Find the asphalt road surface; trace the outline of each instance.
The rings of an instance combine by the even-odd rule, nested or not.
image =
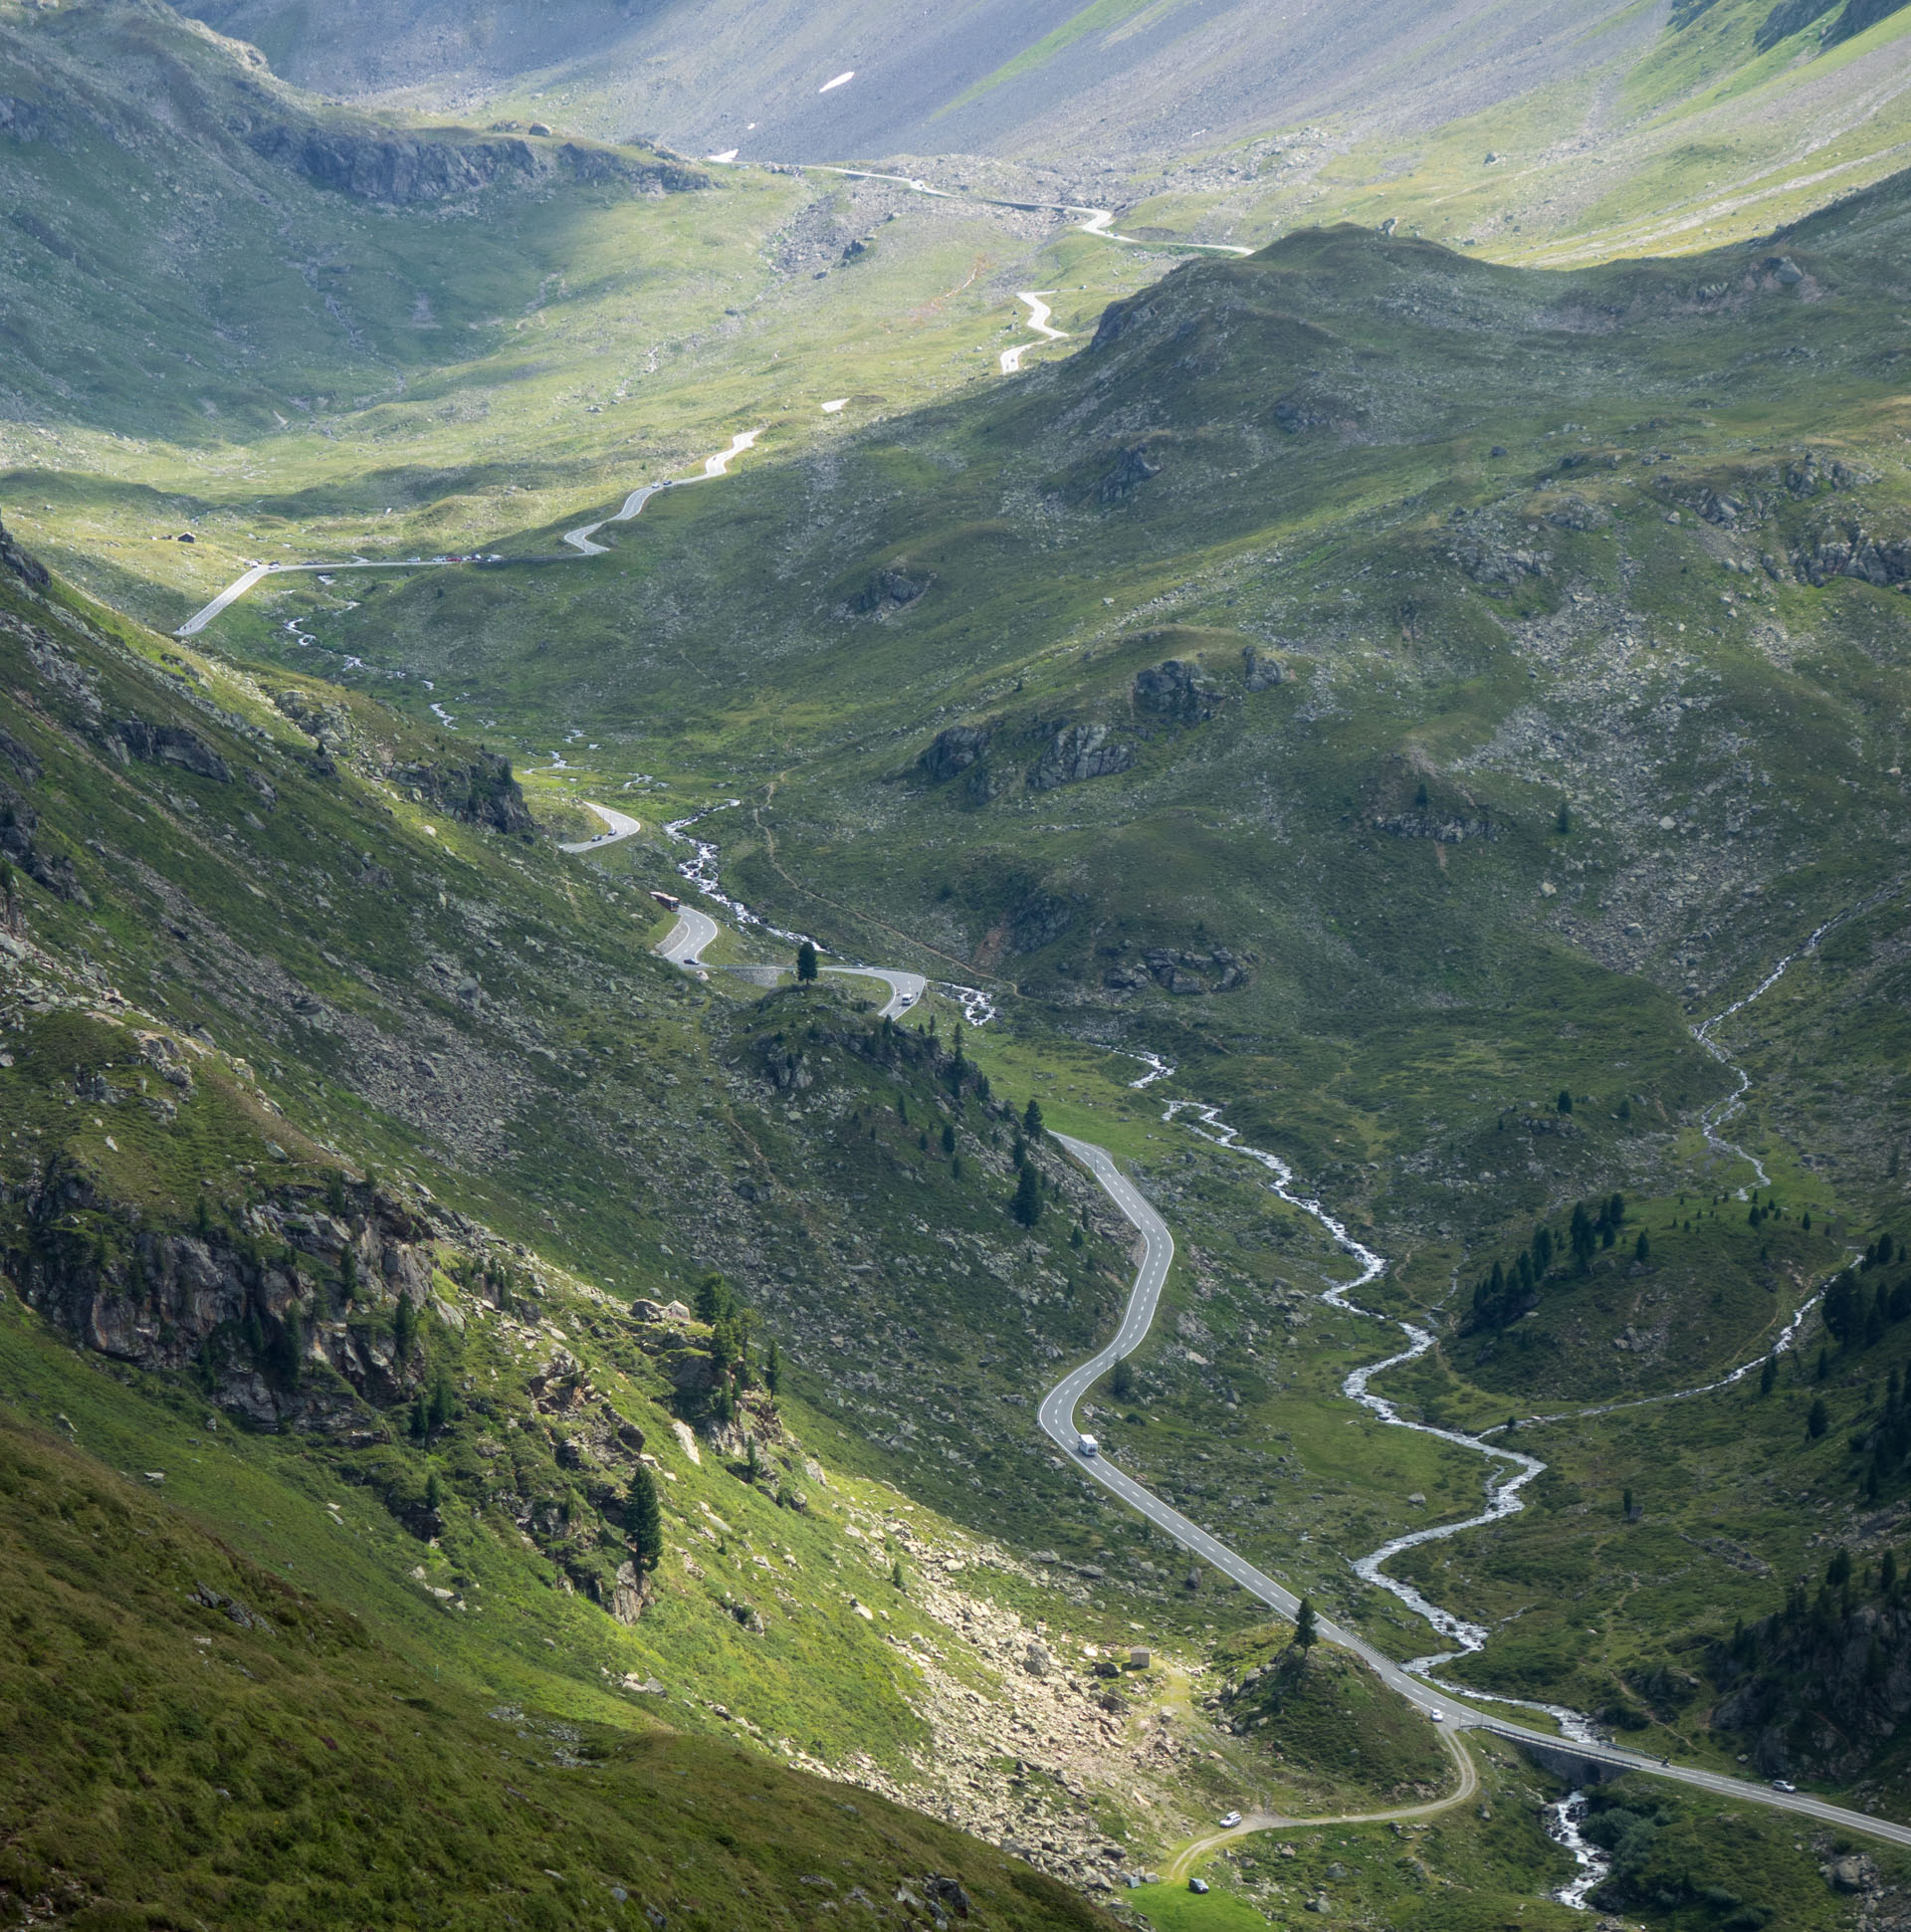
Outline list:
[[[881,1010],[879,1017],[893,1018],[912,1008],[923,996],[927,983],[925,975],[901,970],[861,966],[825,966],[820,969],[827,972],[876,978],[886,983],[891,989],[891,997]]]
[[[716,922],[700,911],[684,905],[679,911],[677,924],[656,949],[659,956],[679,966],[688,967],[700,966],[702,952],[717,939],[719,929]]]
[[[1080,1472],[1103,1485],[1140,1514],[1253,1596],[1292,1619],[1299,1608],[1296,1596],[1129,1477],[1103,1454],[1083,1455],[1074,1411],[1083,1395],[1119,1359],[1135,1350],[1148,1335],[1174,1251],[1172,1236],[1159,1214],[1123,1175],[1105,1149],[1058,1133],[1054,1138],[1089,1171],[1140,1233],[1144,1250],[1117,1338],[1073,1371],[1045,1395],[1038,1411],[1040,1425]],[[1322,1636],[1358,1654],[1397,1694],[1450,1730],[1478,1729],[1525,1744],[1570,1754],[1574,1759],[1648,1774],[1738,1801],[1758,1803],[1897,1844],[1911,1845],[1911,1827],[1838,1807],[1805,1793],[1782,1793],[1765,1784],[1662,1761],[1608,1744],[1581,1744],[1462,1707],[1453,1693],[1410,1675],[1363,1639],[1322,1617],[1318,1623]]]
[[[435,568],[457,559],[441,556],[378,561],[367,559],[293,563],[257,562],[175,630],[174,636],[184,638],[198,634],[217,616],[267,576],[295,572]],[[731,461],[753,446],[761,431],[738,433],[729,448],[706,459],[701,474],[641,487],[628,495],[621,509],[611,517],[565,534],[563,540],[581,557],[605,553],[606,547],[591,540],[594,533],[609,524],[637,518],[650,498],[662,490],[678,488],[724,476]]]
[[[618,810],[589,801],[580,801],[586,809],[596,814],[606,825],[605,831],[587,840],[560,843],[559,849],[568,853],[586,853],[617,843],[641,831],[640,821]]]

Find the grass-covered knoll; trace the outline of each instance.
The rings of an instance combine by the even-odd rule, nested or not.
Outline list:
[[[1418,1712],[1384,1689],[1358,1657],[1327,1645],[1307,1649],[1293,1642],[1290,1630],[1259,1628],[1219,1642],[1212,1656],[1221,1679],[1209,1698],[1226,1723],[1264,1755],[1261,1775],[1271,1782],[1271,1809],[1304,1815],[1433,1799],[1457,1783],[1454,1765],[1431,1724]]]
[[[630,1720],[615,1728],[492,1702],[445,1678],[422,1647],[397,1648],[317,1586],[248,1561],[139,1479],[118,1476],[37,1429],[0,1428],[0,1487],[8,1497],[0,1560],[8,1844],[0,1887],[12,1907],[92,1929],[189,1922],[211,1926],[554,1926],[570,1924],[732,1926],[741,1908],[754,1926],[810,1926],[823,1899],[937,1897],[936,1882],[954,1880],[991,1924],[1085,1928],[1103,1922],[1078,1896],[977,1841],[879,1799],[779,1768],[744,1750]]]

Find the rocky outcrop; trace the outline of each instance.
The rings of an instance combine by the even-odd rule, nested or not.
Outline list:
[[[1501,831],[1491,821],[1477,817],[1450,815],[1422,809],[1377,816],[1372,822],[1376,830],[1392,837],[1430,839],[1440,843],[1455,844],[1471,839],[1498,840]]]
[[[386,769],[387,777],[433,803],[448,815],[469,824],[517,836],[531,837],[536,829],[508,757],[481,750],[465,760],[451,759],[390,764]]]
[[[1151,978],[1171,996],[1190,996],[1234,991],[1248,982],[1246,963],[1225,946],[1203,951],[1156,947],[1146,950],[1139,965],[1120,964],[1110,968],[1104,975],[1104,986],[1113,991],[1136,990],[1148,984]]]
[[[382,1440],[386,1427],[374,1409],[403,1399],[413,1377],[375,1308],[404,1298],[421,1307],[430,1295],[429,1231],[398,1202],[360,1186],[334,1213],[293,1189],[243,1209],[234,1219],[206,1215],[190,1230],[153,1225],[134,1207],[103,1193],[90,1170],[74,1160],[57,1160],[0,1205],[10,1210],[0,1271],[39,1314],[94,1352],[152,1371],[193,1371],[216,1402],[261,1428],[307,1427],[351,1440]],[[191,1076],[174,1051],[144,1056],[169,1083]],[[120,1099],[102,1074],[91,1074],[87,1099]]]
[[[1031,790],[1041,791],[1131,769],[1136,759],[1132,747],[1110,743],[1106,726],[1081,724],[1058,729],[1034,768],[1028,773],[1027,784]]]
[[[233,774],[226,762],[206,742],[188,729],[153,724],[135,716],[108,722],[102,731],[107,749],[122,764],[136,760],[168,763],[222,783],[231,782]]]
[[[852,607],[860,614],[882,617],[909,606],[919,600],[936,581],[932,572],[913,576],[902,565],[891,565],[873,574],[853,600]]]
[[[1876,536],[1855,522],[1840,528],[1828,528],[1793,550],[1793,564],[1800,578],[1819,588],[1837,577],[1852,577],[1884,588],[1911,582],[1911,537]]]
[[[919,758],[918,766],[932,782],[943,782],[972,767],[986,754],[992,736],[990,728],[977,726],[954,726],[941,732]]]
[[[1162,460],[1150,454],[1146,445],[1135,445],[1120,449],[1113,468],[1099,480],[1095,494],[1099,502],[1110,504],[1126,500],[1136,488],[1160,474],[1165,466]]]
[[[1264,653],[1254,644],[1243,646],[1242,655],[1243,677],[1246,690],[1252,694],[1284,683],[1288,673],[1283,662]]]
[[[63,147],[67,139],[66,121],[56,111],[41,104],[6,95],[0,95],[0,135],[21,142],[47,141]]]
[[[1839,0],[1780,0],[1761,25],[1755,37],[1755,44],[1761,52],[1768,51],[1786,39],[1818,21],[1836,8]]]
[[[1876,483],[1875,474],[1855,468],[1836,458],[1824,458],[1814,451],[1807,451],[1803,457],[1788,463],[1781,474],[1787,493],[1796,499],[1805,499],[1830,492],[1846,492]]]
[[[1740,1734],[1759,1772],[1768,1777],[1810,1773],[1838,1781],[1864,1773],[1911,1715],[1911,1609],[1896,1592],[1866,1603],[1824,1588],[1813,1599],[1798,1586],[1783,1610],[1739,1629],[1733,1638],[1715,1646],[1708,1659],[1709,1672],[1724,1693],[1710,1716],[1713,1730]]]
[[[50,571],[35,558],[20,549],[12,536],[0,522],[0,564],[31,587],[45,590],[51,583]]]
[[[1199,724],[1213,718],[1225,702],[1224,694],[1206,677],[1199,665],[1171,658],[1138,673],[1133,684],[1132,697],[1136,711],[1178,724]]]
[[[1493,595],[1529,579],[1545,576],[1549,560],[1545,553],[1511,543],[1489,528],[1458,531],[1450,555],[1466,574]]]
[[[77,878],[70,855],[48,852],[37,844],[38,815],[32,806],[0,782],[0,857],[12,863],[43,889],[64,900],[88,906],[92,902]]]
[[[397,206],[456,199],[499,187],[532,186],[551,179],[614,185],[645,193],[680,192],[709,186],[708,175],[672,162],[638,158],[616,150],[566,142],[550,145],[512,135],[453,139],[401,134],[355,134],[327,128],[275,124],[253,130],[248,143],[265,158],[291,168],[323,187],[361,199]]]
[[[1823,45],[1828,48],[1865,31],[1899,11],[1907,4],[1907,0],[1847,0],[1843,10],[1823,33]]]

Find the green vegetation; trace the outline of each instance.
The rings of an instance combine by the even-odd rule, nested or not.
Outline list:
[[[919,1815],[719,1742],[676,1734],[646,1720],[581,1722],[488,1701],[444,1674],[423,1642],[395,1647],[353,1613],[231,1549],[90,1458],[13,1424],[0,1429],[0,1630],[4,1630],[7,1850],[0,1891],[10,1911],[58,1909],[61,1922],[92,1931],[184,1920],[245,1926],[558,1926],[572,1924],[730,1926],[741,1895],[757,1926],[810,1925],[819,1897],[890,1894],[954,1879],[991,1923],[1027,1928],[1107,1923],[1052,1880]]]
[[[1453,1773],[1432,1728],[1317,1636],[1314,1607],[1409,1656],[1426,1627],[1349,1564],[1389,1537],[1478,1513],[1482,1456],[1350,1404],[1346,1379],[1422,1327],[1437,1344],[1380,1382],[1403,1415],[1541,1456],[1518,1516],[1402,1554],[1395,1573],[1493,1632],[1447,1681],[1584,1708],[1648,1749],[1899,1807],[1905,1617],[1894,1524],[1911,1479],[1911,1299],[1902,1211],[1907,517],[1901,354],[1904,178],[1810,213],[1823,185],[1754,199],[1812,77],[1858,77],[1903,28],[1760,47],[1757,7],[1681,10],[1624,78],[1630,159],[1592,196],[1490,251],[1331,225],[1167,276],[1103,243],[867,183],[690,170],[647,150],[541,147],[528,176],[469,131],[320,110],[167,15],[114,6],[0,16],[9,91],[69,126],[6,150],[37,287],[0,484],[58,578],[1,544],[0,1346],[17,1414],[13,1599],[64,1593],[14,1631],[74,1700],[6,1696],[47,1789],[16,1786],[13,1888],[101,1922],[342,1923],[373,1860],[390,1923],[659,1908],[691,1924],[742,1888],[764,1924],[820,1908],[826,1768],[1006,1831],[1052,1782],[1073,1879],[1185,1842],[1210,1807],[1425,1808]],[[1244,1849],[1212,1898],[1141,1891],[1163,1926],[1330,1896],[1402,1925],[1558,1924],[1537,1774],[1482,1751],[1485,1796],[1429,1818]],[[1110,1456],[1306,1596],[1295,1637],[1082,1479],[1033,1424],[1041,1390],[1114,1332],[1133,1233],[1048,1130],[1113,1149],[1177,1236],[1158,1325],[1081,1407]],[[1631,1792],[1596,1802],[1620,1908],[1669,1928],[1835,1923],[1842,1907],[1787,1825]],[[710,814],[727,888],[834,951],[988,989],[1000,1017],[972,1030],[940,992],[894,1023],[848,980],[760,929],[728,930],[695,977],[653,957],[684,850],[661,826]],[[842,1893],[957,1870],[989,1923],[1091,1923],[1085,1908],[990,1851],[879,1811],[892,1864],[851,1831]],[[1381,188],[1354,149],[1315,171],[1321,207],[1478,227],[1483,121],[1444,127]],[[180,618],[251,555],[419,554],[483,543],[512,564],[273,580],[190,647],[139,627]],[[744,426],[767,432],[734,478],[657,497],[596,555],[542,567],[564,530]],[[341,187],[286,129],[377,161],[399,133],[490,177],[424,203]],[[1172,1097],[1212,1103],[1390,1264],[1342,1309],[1350,1257]],[[1050,288],[1066,343],[1013,383],[991,376],[1016,287]],[[1558,182],[1556,101],[1492,120],[1536,186]],[[644,830],[583,860],[551,853],[597,798],[643,812]],[[738,1825],[757,1779],[806,1794],[797,1837]],[[178,259],[143,196],[231,205]],[[1893,107],[1827,144],[1840,182],[1875,174]],[[512,1742],[571,1797],[498,1798]],[[88,1805],[106,1821],[87,1870],[56,1857]],[[635,1852],[606,1832],[629,1807],[669,1818]],[[1162,1672],[1090,1675],[1140,1633]],[[1679,203],[1732,168],[1717,232]],[[677,1772],[735,1803],[686,1820]],[[360,1799],[429,1790],[437,1823]],[[1703,152],[1703,129],[1737,116],[1744,151]]]

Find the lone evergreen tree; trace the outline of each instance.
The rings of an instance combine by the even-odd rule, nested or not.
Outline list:
[[[1011,1210],[1014,1216],[1024,1227],[1032,1229],[1040,1219],[1043,1207],[1039,1177],[1033,1163],[1023,1165]]]
[[[1134,1377],[1130,1360],[1125,1356],[1118,1359],[1114,1366],[1110,1382],[1110,1393],[1117,1400],[1126,1400],[1133,1395]]]
[[[806,939],[799,946],[796,959],[796,972],[799,983],[814,982],[818,975],[818,956],[813,943]]]
[[[416,1336],[416,1310],[408,1295],[401,1292],[398,1298],[393,1319],[393,1341],[396,1359],[401,1366],[409,1360]]]
[[[696,1293],[695,1312],[700,1320],[714,1325],[728,1313],[733,1305],[733,1298],[722,1273],[713,1272],[706,1275],[700,1283]]]
[[[647,1465],[638,1463],[632,1471],[624,1514],[625,1524],[635,1564],[641,1573],[653,1570],[661,1558],[663,1545],[661,1513],[654,1476]]]
[[[777,1346],[773,1337],[768,1344],[762,1371],[763,1386],[773,1398],[777,1394],[780,1384],[780,1359]]]
[[[1648,1231],[1641,1229],[1635,1243],[1634,1256],[1637,1261],[1643,1263],[1649,1262],[1651,1251]]]
[[[1293,1642],[1305,1655],[1318,1640],[1317,1615],[1310,1600],[1303,1598],[1298,1608]]]
[[[1570,1091],[1566,1089],[1562,1089],[1558,1096],[1556,1103],[1556,1111],[1562,1115],[1570,1115],[1573,1111],[1573,1101]]]
[[[946,1155],[953,1155],[956,1149],[956,1139],[955,1128],[952,1123],[945,1123],[941,1135],[942,1148]]]
[[[1022,1123],[1024,1132],[1032,1139],[1041,1136],[1044,1131],[1043,1117],[1037,1101],[1031,1097],[1025,1110]]]
[[[1778,1365],[1776,1356],[1768,1356],[1761,1371],[1759,1388],[1761,1395],[1769,1395],[1775,1387],[1778,1373]]]
[[[1818,1439],[1826,1433],[1829,1419],[1826,1405],[1822,1397],[1815,1397],[1807,1413],[1806,1424],[1807,1436],[1811,1439]]]

